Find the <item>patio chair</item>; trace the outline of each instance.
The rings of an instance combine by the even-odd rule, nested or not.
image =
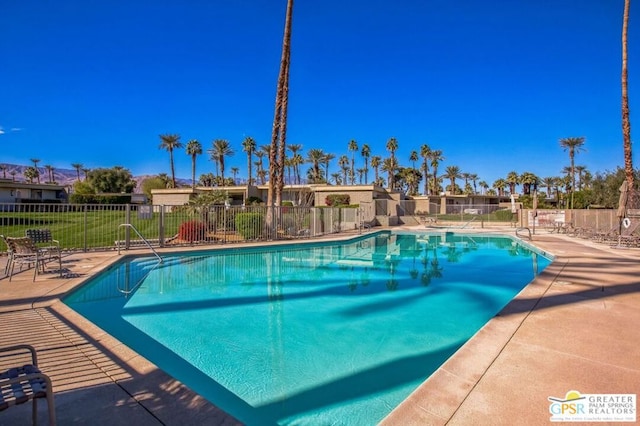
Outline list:
[[[40,267],[44,273],[46,261],[52,259],[53,257],[46,258],[47,253],[37,247],[33,241],[28,237],[3,237],[8,248],[10,254],[7,265],[8,269],[6,272],[9,277],[9,281],[11,281],[15,268],[16,263],[21,268],[26,265],[28,267],[34,265],[34,274],[33,281],[35,281],[37,275]],[[59,267],[60,276],[62,276],[62,269],[61,256],[57,256]]]
[[[25,232],[25,236],[29,237],[35,243],[38,248],[48,255],[49,259],[55,258],[61,256],[61,251],[60,244],[58,240],[53,239],[51,231],[48,229],[27,229]]]
[[[32,424],[37,425],[37,399],[46,398],[48,407],[49,421],[49,426],[55,426],[56,422],[53,391],[50,378],[39,370],[37,363],[37,355],[35,349],[29,345],[17,345],[0,348],[0,358],[4,359],[9,357],[13,358],[22,357],[26,354],[31,354],[31,363],[20,366],[10,368],[0,372],[0,411],[22,404],[31,400],[32,402]]]

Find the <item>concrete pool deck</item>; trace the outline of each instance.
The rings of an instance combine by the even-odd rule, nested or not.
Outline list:
[[[563,398],[570,389],[585,393],[640,393],[640,326],[640,249],[617,249],[564,235],[543,233],[533,236],[533,243],[541,249],[556,256],[556,260],[547,268],[508,305],[382,422],[387,425],[482,425],[547,424],[550,417],[548,396]],[[71,310],[59,300],[68,291],[103,269],[119,257],[115,252],[74,253],[63,259],[64,277],[60,278],[51,270],[32,281],[32,270],[18,273],[10,283],[7,278],[0,279],[0,324],[1,346],[25,343],[35,346],[38,351],[41,369],[53,379],[58,425],[234,425],[237,421]],[[0,425],[30,425],[31,408],[29,403],[0,412]],[[47,417],[46,404],[39,403],[39,420],[44,424]],[[0,268],[4,269],[5,258],[0,258]],[[511,227],[502,233],[514,235]],[[133,255],[145,252],[133,249]]]

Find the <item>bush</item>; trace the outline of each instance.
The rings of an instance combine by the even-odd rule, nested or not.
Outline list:
[[[264,201],[260,198],[255,196],[251,196],[249,197],[248,197],[245,204],[248,205],[262,204],[263,202]]]
[[[325,202],[326,206],[337,207],[346,206],[350,204],[350,196],[347,194],[331,194],[326,197]]]
[[[179,228],[178,234],[178,238],[182,240],[190,242],[201,241],[205,239],[206,233],[206,226],[202,221],[190,220],[182,223]]]
[[[505,209],[503,210],[498,210],[494,212],[497,221],[503,221],[507,222],[513,220],[513,216],[514,214],[510,211],[512,210]]]
[[[259,213],[238,213],[235,217],[235,224],[236,230],[243,238],[248,240],[257,239],[262,233],[264,222],[264,216]]]

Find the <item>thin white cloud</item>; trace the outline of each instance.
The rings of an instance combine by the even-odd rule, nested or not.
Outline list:
[[[10,131],[11,132],[16,132],[24,130],[21,128],[13,127],[15,128],[11,128]]]
[[[0,135],[4,134],[5,132],[3,128],[1,126],[0,128]]]

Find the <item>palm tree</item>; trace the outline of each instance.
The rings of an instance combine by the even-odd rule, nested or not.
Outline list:
[[[349,170],[349,160],[347,156],[345,155],[341,155],[338,160],[338,164],[342,172],[343,176],[342,182],[343,184],[347,184],[348,182],[347,178],[347,174]]]
[[[37,164],[42,160],[35,158],[29,160],[34,163],[34,168],[36,173],[35,176],[37,179],[38,183],[40,183],[40,174]]]
[[[378,185],[379,179],[379,168],[381,164],[381,160],[382,160],[380,156],[374,156],[372,157],[371,158],[371,165],[374,169],[374,181],[376,185]]]
[[[53,174],[54,170],[54,167],[50,165],[44,165],[44,167],[47,171],[48,175],[49,183],[54,183],[54,178]]]
[[[391,137],[386,144],[386,148],[390,153],[390,160],[391,158],[390,166],[394,168],[394,170],[390,172],[389,176],[389,180],[388,184],[390,189],[393,190],[395,185],[395,169],[397,166],[395,159],[395,152],[398,148],[398,143],[395,137]]]
[[[456,185],[455,180],[460,177],[460,171],[459,167],[455,166],[449,166],[445,169],[445,173],[444,177],[450,180],[450,190],[452,195],[456,195]]]
[[[531,194],[531,187],[536,185],[539,180],[539,178],[534,174],[530,172],[524,172],[519,178],[519,182],[522,184],[523,188],[523,193],[526,194]]]
[[[231,170],[233,177],[233,184],[235,185],[237,184],[236,179],[237,175],[239,172],[239,168],[237,167],[232,167]]]
[[[313,182],[311,183],[320,183],[322,180],[322,173],[320,169],[320,165],[324,160],[325,154],[323,150],[319,149],[310,149],[307,154],[307,162],[311,163],[312,167],[308,176]]]
[[[342,180],[341,175],[340,173],[332,173],[331,176],[332,179],[336,185],[340,185],[342,184]]]
[[[251,137],[245,137],[242,143],[242,150],[247,153],[248,180],[248,185],[253,185],[254,183],[252,177],[252,156],[256,149],[257,144],[255,140]]]
[[[88,172],[89,174],[90,170],[89,168],[82,168],[82,171],[84,175],[84,181],[86,181],[88,177]]]
[[[505,179],[501,178],[500,178],[493,182],[493,188],[497,189],[498,195],[502,197],[503,195],[504,197],[504,190],[508,185]]]
[[[284,165],[286,141],[286,134],[289,82],[291,32],[292,28],[293,0],[287,0],[287,5],[281,57],[279,73],[277,84],[273,126],[272,128],[271,149],[269,160],[269,183],[267,201],[267,206],[281,205],[282,191],[284,183]],[[267,229],[274,231],[272,214],[270,209],[267,215]]]
[[[634,173],[632,159],[631,136],[631,129],[629,113],[627,63],[627,38],[630,2],[632,0],[625,0],[623,16],[622,41],[622,75],[621,79],[622,93],[622,123],[625,177],[630,190],[633,186],[633,175]]]
[[[431,165],[433,172],[433,183],[432,194],[438,194],[438,179],[439,179],[437,175],[439,163],[446,158],[442,155],[442,150],[432,150],[429,156],[431,161]]]
[[[387,172],[388,178],[389,188],[392,192],[395,188],[391,183],[392,181],[395,186],[395,174],[397,167],[396,161],[395,157],[390,157],[383,160],[382,167],[382,171]]]
[[[510,194],[515,194],[516,190],[516,186],[520,183],[520,178],[519,174],[515,171],[512,171],[507,174],[507,176],[505,180],[509,187]]]
[[[429,195],[428,189],[429,175],[429,171],[428,160],[430,156],[431,152],[430,148],[427,144],[423,144],[420,148],[420,155],[423,159],[422,170],[424,174],[424,195]]]
[[[24,169],[23,174],[25,178],[29,183],[33,183],[33,181],[37,176],[39,179],[39,174],[38,169],[32,166],[29,166]]]
[[[12,177],[12,181],[16,182],[15,181],[15,177],[17,173],[15,170],[11,170],[9,173]]]
[[[546,177],[542,179],[542,185],[546,188],[547,198],[551,199],[551,194],[552,190],[556,184],[557,178],[558,177]]]
[[[291,159],[290,164],[293,168],[294,180],[295,183],[300,184],[299,165],[303,162],[301,155],[297,154],[302,150],[302,144],[290,144],[286,147],[291,153]]]
[[[175,188],[176,187],[175,172],[174,160],[173,153],[174,149],[182,148],[182,144],[180,141],[180,136],[176,134],[165,134],[159,136],[161,140],[159,147],[161,149],[168,150],[170,157],[170,162],[172,181],[172,187]]]
[[[325,169],[325,174],[328,184],[329,170],[329,164],[331,160],[335,159],[335,155],[330,153],[326,153],[322,158],[322,162],[324,163]]]
[[[585,137],[572,137],[568,138],[564,138],[559,141],[560,145],[565,151],[568,150],[570,159],[571,174],[571,209],[573,209],[573,196],[575,189],[575,177],[574,160],[575,154],[583,150],[582,146],[584,145],[585,141]]]
[[[575,167],[575,171],[576,171],[578,175],[578,179],[577,190],[580,191],[582,190],[583,180],[583,174],[584,174],[586,170],[586,166],[578,165],[576,166]]]
[[[192,139],[187,143],[186,147],[186,151],[187,155],[191,156],[192,166],[192,189],[195,190],[196,183],[195,179],[196,171],[196,160],[197,156],[202,154],[203,150],[202,146],[200,142],[194,139]]]
[[[361,148],[361,156],[363,157],[364,161],[364,180],[365,186],[368,182],[369,159],[371,153],[370,148],[367,144],[363,144]]]
[[[220,174],[222,183],[224,186],[225,180],[224,174],[225,170],[225,156],[232,156],[234,152],[230,145],[229,141],[222,139],[217,139],[212,142],[212,148],[208,151],[212,158],[217,160],[220,168]]]
[[[258,159],[255,163],[257,169],[256,172],[257,175],[260,179],[260,184],[264,186],[265,180],[265,175],[263,165],[263,158],[265,154],[265,152],[260,150],[261,151],[255,151],[255,154]]]
[[[415,162],[419,159],[417,151],[413,150],[410,153],[409,159],[412,163],[412,168],[415,169],[416,169],[415,164]]]
[[[79,163],[72,163],[71,166],[76,170],[77,174],[77,181],[80,181],[80,172],[83,167],[83,164]]]
[[[356,141],[352,139],[349,143],[348,146],[348,150],[352,153],[351,160],[350,178],[351,184],[352,186],[355,182],[355,161],[354,157],[355,153],[359,148]]]
[[[488,183],[484,180],[482,180],[477,184],[481,187],[482,191],[482,194],[485,195],[486,195],[486,192],[489,187]]]
[[[3,179],[6,179],[6,174],[7,166],[5,164],[1,164],[0,166],[0,170],[2,170],[3,174]]]

